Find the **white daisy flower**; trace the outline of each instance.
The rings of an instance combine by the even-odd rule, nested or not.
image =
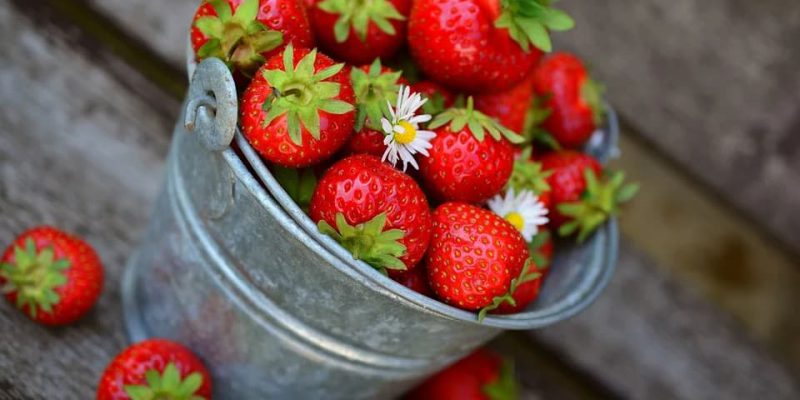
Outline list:
[[[509,221],[513,226],[519,230],[526,241],[530,242],[538,232],[538,227],[546,224],[550,221],[547,217],[548,211],[546,207],[532,191],[528,190],[523,190],[517,196],[513,188],[509,188],[504,197],[499,194],[489,200],[487,204],[491,211]]]
[[[416,169],[419,168],[413,154],[419,153],[425,156],[429,155],[427,149],[431,148],[430,140],[436,136],[435,132],[419,129],[419,124],[430,121],[432,116],[425,114],[416,115],[417,111],[428,101],[418,93],[411,93],[410,87],[401,85],[398,94],[396,108],[392,107],[391,103],[387,102],[391,119],[385,118],[381,119],[382,128],[386,135],[384,142],[387,148],[382,157],[383,161],[388,160],[393,166],[401,159],[403,163],[403,172],[407,169],[409,163]]]

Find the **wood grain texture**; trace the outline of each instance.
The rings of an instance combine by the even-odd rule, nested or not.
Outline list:
[[[0,45],[3,61],[0,65],[0,127],[0,242],[9,243],[16,234],[36,224],[54,224],[85,237],[99,252],[106,270],[105,287],[98,305],[88,316],[75,325],[59,329],[49,329],[30,322],[9,303],[0,300],[0,398],[39,399],[93,399],[97,380],[106,364],[124,345],[117,283],[125,260],[145,225],[151,202],[157,190],[168,139],[164,133],[170,130],[173,121],[164,117],[155,105],[124,88],[133,82],[122,83],[97,64],[101,56],[89,59],[72,52],[64,43],[65,30],[45,32],[55,40],[48,40],[4,0],[0,0],[0,35],[5,38]],[[159,106],[173,109],[177,102],[161,95]],[[144,82],[135,82],[143,92],[148,85]],[[125,66],[114,66],[121,72]]]
[[[560,4],[575,17],[578,29],[557,36],[557,43],[580,54],[590,61],[596,76],[606,83],[609,97],[624,117],[652,142],[704,182],[718,190],[722,195],[792,248],[800,253],[800,178],[800,46],[796,45],[800,34],[800,8],[793,0],[725,1],[678,0],[668,2],[652,0],[624,0],[615,2],[567,1]]]
[[[591,372],[611,390],[627,399],[800,399],[799,383],[782,367],[777,364],[728,317],[699,298],[696,294],[661,274],[646,257],[624,244],[615,278],[601,297],[591,308],[571,320],[531,333],[534,338],[560,351],[570,362]]]
[[[558,46],[575,51],[589,60],[597,76],[607,84],[609,97],[627,119],[645,136],[691,173],[716,190],[796,252],[800,253],[800,187],[797,176],[800,165],[800,48],[795,44],[800,32],[800,9],[793,0],[721,1],[680,0],[665,2],[656,0],[603,2],[574,0],[560,3],[576,18],[577,28],[571,32],[554,35]],[[133,35],[151,45],[158,54],[182,68],[185,62],[186,29],[199,0],[174,0],[156,3],[142,0],[85,0],[116,20]]]

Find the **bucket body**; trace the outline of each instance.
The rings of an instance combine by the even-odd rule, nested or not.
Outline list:
[[[221,109],[235,106],[233,83],[216,64],[203,70],[202,63],[193,82],[184,112],[201,107],[205,122],[190,135],[182,122],[176,126],[167,165],[165,182],[145,237],[127,265],[122,290],[125,324],[130,339],[135,342],[151,337],[169,338],[187,345],[205,361],[214,376],[214,399],[383,399],[398,396],[430,374],[461,358],[505,329],[529,329],[547,325],[582,311],[603,290],[613,271],[617,245],[616,223],[609,222],[583,246],[560,250],[539,300],[523,313],[509,316],[491,316],[479,324],[473,315],[412,292],[351,257],[328,238],[311,229],[313,223],[289,205],[269,182],[268,170],[252,157],[252,148],[237,134],[234,150],[228,146],[235,131],[235,111]],[[220,146],[209,145],[211,133],[197,132],[210,125],[225,133]],[[217,97],[215,106],[193,99],[211,92]],[[232,132],[219,120],[234,114]],[[233,90],[234,101],[226,101],[220,90]]]

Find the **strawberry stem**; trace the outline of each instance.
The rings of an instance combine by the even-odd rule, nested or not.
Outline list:
[[[477,317],[479,322],[483,321],[488,313],[500,307],[503,303],[507,303],[513,306],[517,305],[513,295],[519,286],[525,283],[539,278],[541,274],[535,271],[531,272],[530,270],[532,265],[534,265],[533,259],[529,258],[525,263],[519,275],[512,280],[509,287],[509,290],[503,295],[494,297],[492,303],[480,310]]]

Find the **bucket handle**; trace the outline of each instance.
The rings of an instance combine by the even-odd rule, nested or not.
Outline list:
[[[192,77],[185,109],[184,124],[188,132],[197,134],[201,143],[210,151],[223,151],[229,147],[233,139],[237,125],[238,103],[235,83],[228,67],[220,60],[216,58],[208,58],[198,65]]]

